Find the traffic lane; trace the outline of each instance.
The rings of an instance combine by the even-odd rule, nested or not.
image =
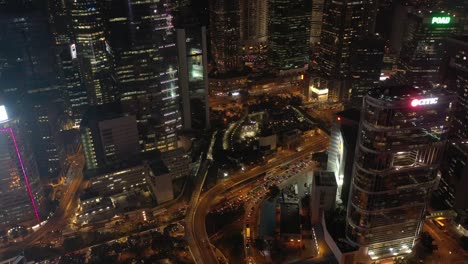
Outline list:
[[[227,184],[218,184],[205,193],[201,199],[196,209],[194,217],[194,225],[199,228],[193,228],[195,242],[199,249],[203,248],[205,246],[198,243],[204,240],[206,244],[207,235],[205,222],[205,218],[209,210],[211,203],[217,195],[222,192],[226,185]],[[272,163],[265,165],[264,169],[250,171],[234,176],[227,181],[235,186],[251,178],[256,177],[260,174],[278,166],[289,163],[306,155],[310,155],[311,153],[320,151],[325,147],[323,143],[328,144],[328,138],[323,137],[312,144],[306,147],[302,150],[293,154],[285,160],[281,161],[276,161]],[[203,259],[202,263],[218,263],[216,258],[211,250],[198,250],[203,255]]]

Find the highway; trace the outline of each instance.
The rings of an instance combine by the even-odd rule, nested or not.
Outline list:
[[[454,237],[450,236],[448,232],[444,232],[434,225],[435,224],[428,219],[425,219],[424,227],[424,231],[427,231],[434,239],[434,241],[438,248],[430,258],[427,262],[436,264],[453,263],[468,263],[468,255],[463,249],[458,241]]]
[[[80,153],[71,158],[71,164],[67,173],[67,178],[64,185],[65,189],[58,207],[55,212],[54,215],[35,232],[26,237],[23,241],[14,244],[8,247],[0,249],[0,254],[4,254],[5,252],[20,251],[29,245],[31,245],[39,241],[50,232],[54,230],[63,230],[67,224],[67,220],[71,218],[75,212],[78,204],[77,194],[82,183],[83,179],[84,156]]]
[[[195,200],[191,201],[189,212],[187,216],[187,225],[187,238],[191,253],[196,263],[218,263],[217,257],[213,251],[206,231],[205,218],[209,211],[211,206],[218,196],[222,194],[232,187],[239,185],[268,171],[278,166],[287,164],[295,160],[315,152],[326,151],[328,144],[328,138],[323,135],[318,135],[306,144],[301,151],[291,153],[283,158],[274,160],[261,167],[256,167],[244,173],[240,172],[234,174],[228,179],[217,184],[201,196],[199,201]]]

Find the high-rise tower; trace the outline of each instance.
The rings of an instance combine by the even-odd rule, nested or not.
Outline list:
[[[364,99],[350,193],[348,202],[346,235],[352,243],[363,248],[372,259],[381,259],[411,252],[416,237],[421,231],[428,201],[438,178],[438,170],[450,124],[450,117],[454,107],[455,96],[444,89],[424,90],[403,86],[372,89]]]
[[[80,68],[83,82],[87,90],[89,105],[98,105],[111,102],[115,100],[114,81],[112,74],[112,66],[110,53],[110,49],[105,37],[105,23],[102,11],[102,1],[96,0],[77,0],[75,1],[70,1],[70,15],[72,23],[72,27],[76,43],[75,47],[70,47],[75,53],[80,62]]]
[[[351,44],[356,37],[364,36],[374,31],[374,23],[377,10],[376,1],[372,0],[368,1],[334,0],[325,0],[323,17],[323,21],[320,38],[320,48],[318,60],[318,72],[316,75],[313,86],[318,90],[328,91],[328,97],[330,101],[341,101],[348,98],[350,88],[349,81],[350,76],[349,72],[350,70]]]
[[[118,83],[118,97],[121,103],[124,113],[134,115],[137,119],[141,150],[146,151],[157,149],[163,151],[175,149],[177,145],[177,133],[182,127],[179,106],[179,99],[178,66],[175,28],[173,24],[172,1],[166,0],[135,1],[117,0],[108,0],[103,2],[105,6],[105,15],[109,31],[109,44],[115,59],[115,76]]]
[[[446,14],[442,12],[435,13],[435,12],[422,11],[410,9],[408,15],[408,20],[406,24],[406,31],[404,35],[400,61],[402,70],[405,70],[405,78],[408,83],[412,85],[430,87],[437,82],[437,78],[443,55],[443,43],[445,38],[456,35],[460,30],[459,19],[457,16]]]
[[[268,35],[268,40],[270,52],[270,56],[271,63],[275,70],[282,71],[298,69],[303,69],[308,62],[309,54],[309,43],[311,7],[312,2],[307,0],[294,1],[288,0],[269,0]]]
[[[238,0],[210,0],[210,28],[211,50],[213,58],[219,73],[235,72],[241,68],[240,59],[241,42],[240,41],[240,8]]]
[[[39,179],[38,172],[33,153],[27,141],[25,128],[23,127],[24,123],[20,119],[14,118],[4,105],[0,105],[0,179],[2,183],[0,186],[0,228],[10,228],[21,224],[30,227],[38,224],[41,220],[43,194]]]

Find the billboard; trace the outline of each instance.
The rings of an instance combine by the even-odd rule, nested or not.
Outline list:
[[[76,44],[71,44],[70,47],[71,55],[72,59],[76,59],[77,57]]]
[[[0,105],[0,122],[4,122],[8,120],[8,115],[6,109],[4,105]]]

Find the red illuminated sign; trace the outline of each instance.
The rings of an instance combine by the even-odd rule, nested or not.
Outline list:
[[[413,99],[411,102],[411,106],[414,107],[437,104],[438,102],[438,98],[428,98],[424,99]]]

